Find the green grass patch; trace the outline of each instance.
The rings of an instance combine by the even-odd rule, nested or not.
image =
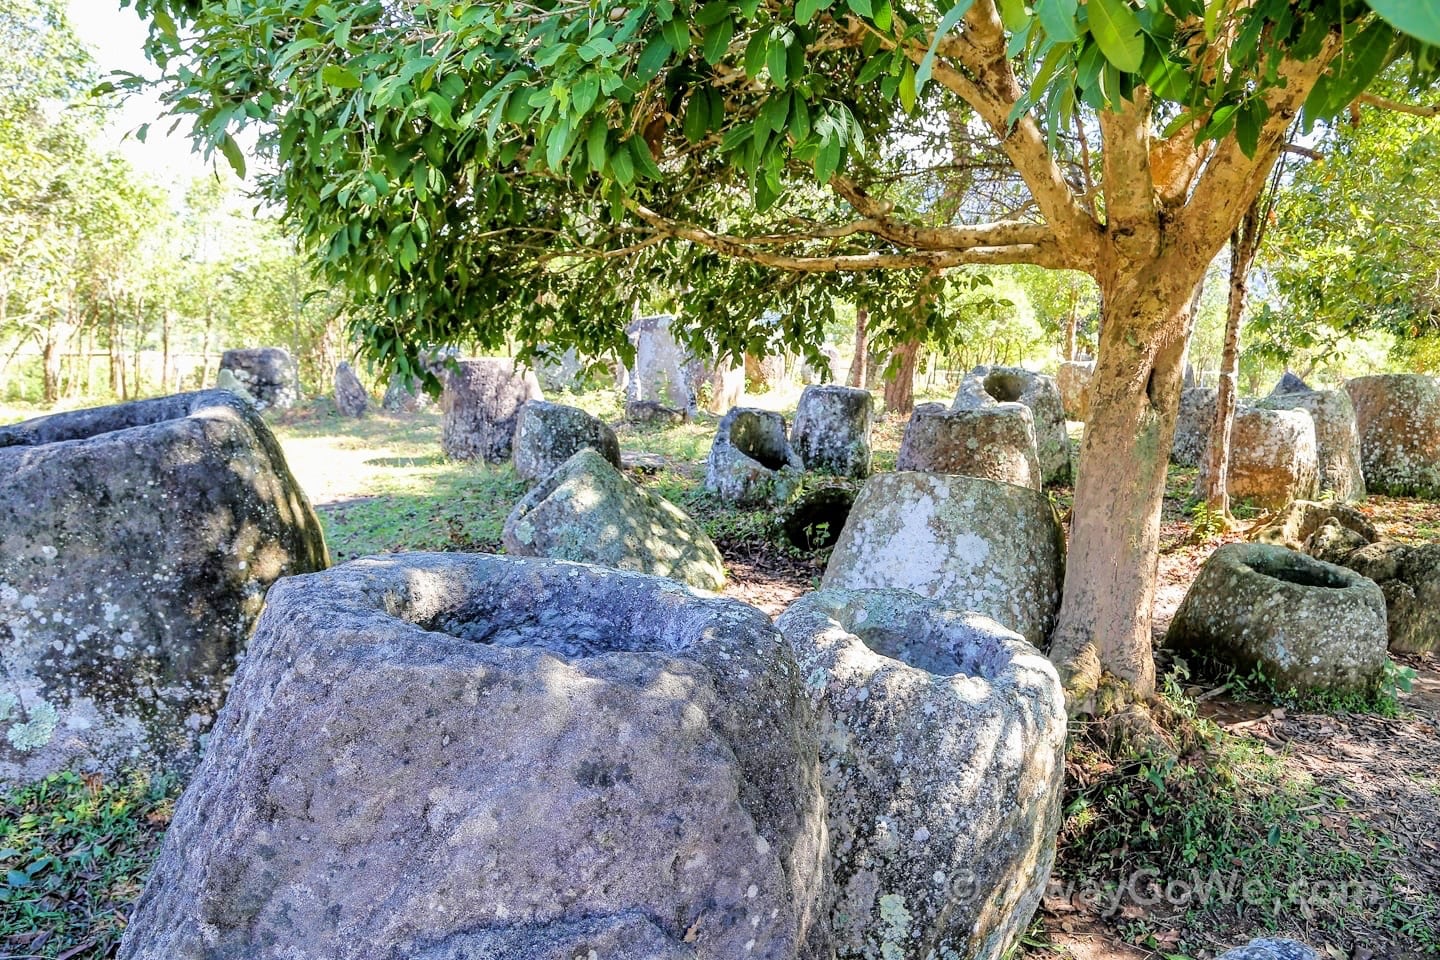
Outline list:
[[[112,783],[67,772],[55,775],[5,794],[0,806],[0,954],[17,957],[58,958],[110,956],[123,933],[126,918],[142,888],[172,810],[176,790],[172,781],[138,775]]]

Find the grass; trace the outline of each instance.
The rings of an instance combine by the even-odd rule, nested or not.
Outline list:
[[[1171,739],[1164,749],[1119,748],[1104,724],[1077,724],[1072,731],[1060,852],[1051,892],[1114,924],[1126,940],[1181,959],[1222,942],[1246,938],[1258,928],[1271,933],[1303,927],[1314,939],[1340,941],[1368,930],[1411,945],[1407,956],[1440,956],[1440,900],[1417,889],[1403,869],[1402,853],[1393,837],[1350,812],[1345,795],[1321,787],[1257,738],[1229,733],[1198,715],[1195,702],[1181,695],[1182,673],[1167,677],[1158,714]]]
[[[0,948],[5,957],[66,959],[110,956],[123,933],[126,915],[139,894],[170,816],[177,789],[173,782],[138,775],[112,782],[63,772],[3,795],[0,799]]]

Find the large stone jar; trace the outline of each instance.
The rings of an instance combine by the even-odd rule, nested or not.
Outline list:
[[[212,390],[55,415],[0,429],[0,640],[6,676],[0,757],[0,779],[29,780],[60,769],[115,769],[140,763],[183,774],[193,765],[201,737],[213,719],[269,588],[280,577],[322,569],[328,562],[321,527],[272,435],[251,406],[228,391]]]
[[[539,383],[532,371],[519,369],[513,360],[506,358],[484,358],[459,361],[442,373],[442,449],[447,456],[457,459],[482,459],[496,464],[511,458],[514,436],[521,409],[527,401],[543,398]]]
[[[1362,377],[1349,380],[1345,386],[1354,405],[1365,481],[1369,491],[1399,496],[1440,497],[1440,379],[1411,373]]]
[[[273,592],[198,774],[182,799],[120,949],[125,960],[330,960],[558,956],[657,957],[719,960],[829,956],[828,931],[819,915],[825,896],[824,806],[820,790],[814,715],[788,645],[762,613],[732,600],[703,597],[668,580],[571,563],[477,555],[414,554],[362,559],[325,573],[285,580]]]
[[[1064,542],[1059,521],[1047,495],[1033,489],[964,476],[901,472],[878,474],[867,482],[856,500],[826,568],[823,586],[848,589],[902,588],[936,600],[948,608],[982,613],[1036,644],[1043,643],[1055,621],[1063,578]]]
[[[258,409],[289,409],[299,401],[299,380],[297,364],[288,351],[277,347],[261,347],[225,350],[219,366],[222,374],[227,373],[242,387]]]
[[[1038,457],[1045,483],[1063,483],[1071,480],[1071,452],[1065,413],[1059,389],[1054,378],[1018,367],[978,366],[968,373],[962,382],[952,406],[956,410],[1012,402],[1022,403],[1032,410]]]
[[[830,916],[839,958],[952,957],[998,960],[1019,938],[1037,907],[1054,861],[1059,822],[1066,724],[1063,692],[1052,664],[1032,645],[982,615],[956,612],[904,590],[823,590],[809,594],[783,613],[777,624],[791,644],[821,718],[821,750],[835,896]]]

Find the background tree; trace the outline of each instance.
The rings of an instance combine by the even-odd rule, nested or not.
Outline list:
[[[558,342],[624,350],[623,324],[634,301],[633,270],[715,307],[702,316],[721,351],[748,340],[759,310],[786,296],[794,342],[812,349],[838,273],[1026,263],[1092,275],[1104,306],[1090,420],[1082,447],[1064,599],[1051,649],[1079,710],[1092,706],[1104,672],[1122,698],[1149,695],[1155,682],[1150,633],[1160,509],[1196,284],[1262,188],[1298,114],[1309,122],[1341,112],[1389,62],[1409,55],[1419,87],[1436,68],[1434,22],[1400,0],[1258,0],[1240,5],[1218,0],[963,0],[908,7],[885,0],[657,0],[535,6],[523,3],[318,6],[301,0],[269,0],[242,8],[215,0],[134,0],[153,25],[150,54],[167,74],[169,102],[194,116],[197,137],[237,160],[234,132],[259,120],[279,168],[268,184],[292,223],[321,250],[334,278],[378,308],[357,330],[372,357],[413,372],[421,345],[448,340]],[[967,185],[951,219],[937,216],[955,176]],[[753,265],[754,288],[740,269],[698,270],[713,257]],[[811,275],[813,281],[772,291],[775,270]],[[614,301],[596,303],[595,290],[612,288]]]

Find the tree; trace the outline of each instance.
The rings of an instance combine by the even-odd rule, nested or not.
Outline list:
[[[1092,705],[1105,673],[1121,698],[1148,696],[1155,684],[1150,631],[1161,500],[1196,285],[1264,184],[1297,114],[1311,121],[1341,112],[1387,64],[1404,54],[1415,64],[1414,86],[1430,83],[1436,66],[1434,25],[1407,0],[1257,0],[1241,4],[1215,0],[948,0],[909,8],[886,0],[667,0],[470,4],[445,0],[334,6],[287,0],[238,5],[212,0],[132,0],[153,25],[149,53],[167,74],[169,100],[208,145],[238,159],[234,133],[259,121],[278,168],[269,185],[291,222],[321,250],[334,276],[380,310],[359,331],[371,356],[409,372],[424,343],[453,339],[575,342],[624,350],[623,323],[637,283],[670,283],[706,326],[703,336],[724,352],[745,343],[761,306],[786,299],[793,340],[808,348],[846,274],[1021,263],[1083,271],[1096,279],[1103,308],[1090,419],[1082,448],[1063,604],[1051,649],[1079,710]],[[810,279],[780,285],[777,271]],[[962,201],[946,186],[963,179]]]

